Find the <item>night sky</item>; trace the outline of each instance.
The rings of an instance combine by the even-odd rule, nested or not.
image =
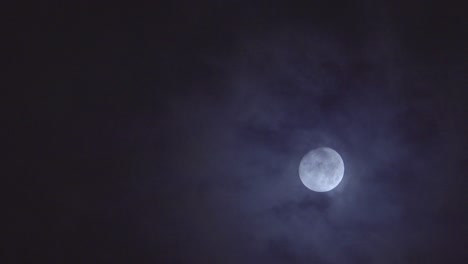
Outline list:
[[[114,2],[97,4],[92,1],[39,1],[32,5],[11,6],[5,9],[7,49],[3,59],[7,83],[3,126],[7,141],[4,150],[8,155],[4,182],[9,191],[5,191],[2,232],[4,263],[210,263],[219,264],[264,263],[345,264],[390,263],[467,263],[468,259],[468,26],[465,7],[455,1],[370,1],[278,1],[205,0],[199,1],[153,1],[141,4]],[[306,188],[299,179],[298,168],[300,160],[311,148],[331,147],[341,154],[345,164],[344,180],[331,192],[317,193]]]

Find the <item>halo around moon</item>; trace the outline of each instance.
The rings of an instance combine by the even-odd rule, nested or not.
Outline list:
[[[344,173],[344,163],[340,155],[335,150],[325,147],[313,149],[304,156],[301,161],[299,167],[299,175],[302,182],[306,187],[313,191],[320,192],[326,192],[335,188],[342,180]]]

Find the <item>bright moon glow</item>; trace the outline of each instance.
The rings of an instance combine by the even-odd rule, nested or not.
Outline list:
[[[305,155],[302,159],[299,166],[299,175],[302,182],[308,189],[318,192],[326,192],[335,188],[342,180],[344,173],[344,164],[340,155],[332,149],[325,147],[312,150]]]

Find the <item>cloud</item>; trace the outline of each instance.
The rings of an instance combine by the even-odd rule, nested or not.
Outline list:
[[[404,87],[399,88],[401,69],[395,64],[392,52],[399,49],[395,42],[385,43],[386,36],[372,36],[364,41],[366,50],[355,48],[345,49],[346,45],[331,36],[292,31],[269,35],[256,36],[241,43],[237,54],[213,64],[221,68],[218,82],[204,92],[213,90],[219,85],[218,96],[198,96],[174,97],[169,106],[171,131],[170,138],[174,156],[168,166],[176,177],[169,181],[180,194],[169,193],[165,199],[178,199],[176,212],[181,212],[181,225],[187,225],[188,241],[182,245],[197,244],[194,255],[216,261],[224,257],[235,263],[258,263],[264,261],[276,263],[399,263],[407,261],[411,247],[426,237],[416,223],[410,221],[413,209],[434,216],[436,209],[429,205],[421,205],[418,196],[431,192],[415,189],[423,180],[423,174],[434,175],[427,167],[418,165],[435,160],[434,156],[419,155],[419,142],[409,144],[407,127],[402,128],[409,110]],[[302,186],[297,174],[297,167],[302,156],[311,149],[323,146],[334,148],[342,155],[345,163],[345,176],[339,186],[330,193],[313,193]],[[435,185],[425,182],[424,187],[434,191]],[[176,219],[177,214],[168,209],[167,214]],[[406,235],[413,229],[418,230],[413,237]]]

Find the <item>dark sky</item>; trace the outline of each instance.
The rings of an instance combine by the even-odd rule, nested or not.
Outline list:
[[[468,259],[468,180],[468,131],[467,30],[466,9],[455,1],[271,1],[211,0],[97,4],[85,1],[39,1],[33,5],[10,6],[5,13],[7,32],[6,78],[7,82],[5,130],[7,134],[7,183],[13,183],[4,206],[6,263],[306,263],[330,264],[403,263],[466,263]],[[298,177],[298,165],[305,152],[324,145],[340,152],[345,164],[345,175],[338,188],[326,193],[314,193],[303,186]]]

